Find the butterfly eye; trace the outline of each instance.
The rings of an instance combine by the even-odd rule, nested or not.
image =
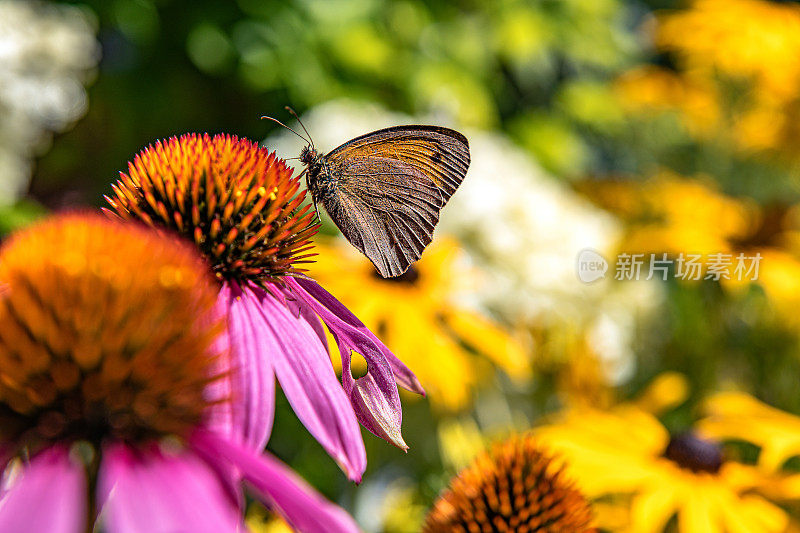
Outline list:
[[[316,152],[309,146],[305,146],[302,150],[299,158],[301,162],[307,165],[311,163],[316,155]]]

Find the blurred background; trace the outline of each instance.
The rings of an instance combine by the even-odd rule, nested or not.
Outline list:
[[[284,106],[292,105],[323,152],[373,129],[404,123],[434,123],[460,129],[470,140],[473,165],[444,213],[434,242],[409,276],[389,281],[376,278],[369,263],[340,239],[327,219],[311,275],[355,312],[416,372],[429,394],[424,400],[404,395],[404,438],[411,448],[407,455],[366,434],[369,466],[361,487],[350,485],[281,399],[270,448],[323,492],[351,511],[366,532],[417,532],[430,505],[452,477],[490,443],[513,432],[534,431],[565,459],[570,475],[594,502],[597,521],[607,531],[796,531],[800,522],[800,77],[800,3],[759,0],[486,0],[233,0],[89,0],[78,2],[0,0],[0,237],[52,210],[103,205],[102,196],[136,152],[157,139],[188,132],[225,132],[259,140],[285,158],[298,156],[304,142],[259,117],[267,114],[294,125]],[[587,283],[576,275],[578,253],[589,248],[609,263],[604,277]],[[694,443],[713,446],[712,464],[688,463],[667,449]],[[640,279],[618,276],[621,254],[643,254]],[[280,530],[268,513],[253,507],[249,522],[256,530]],[[689,254],[700,256],[701,279],[684,279],[680,262]],[[732,269],[738,256],[758,257],[757,270],[739,280]],[[722,275],[708,276],[715,256],[734,262]],[[686,485],[706,491],[685,502],[679,494]],[[666,270],[650,277],[654,256]]]

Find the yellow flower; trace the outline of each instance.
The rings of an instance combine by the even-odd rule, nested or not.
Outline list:
[[[247,512],[246,521],[247,530],[253,533],[291,533],[293,530],[280,516],[272,514],[261,505],[253,502]]]
[[[763,403],[751,396],[740,392],[723,392],[713,396],[706,402],[705,407],[708,417],[701,421],[698,426],[703,433],[719,439],[734,439],[750,442],[760,447],[758,464],[768,471],[778,471],[786,461],[795,456],[800,456],[800,417],[787,413]]]
[[[410,480],[400,478],[390,483],[386,490],[386,494],[383,504],[378,510],[382,517],[382,532],[387,533],[418,533],[427,511],[426,506],[418,500],[418,493]]]
[[[669,253],[675,262],[675,254],[700,254],[706,267],[711,253],[729,254],[728,278],[719,280],[725,289],[735,292],[746,289],[753,283],[760,285],[771,304],[771,309],[790,324],[800,324],[800,318],[796,311],[800,303],[800,208],[779,209],[757,208],[753,203],[727,196],[705,180],[683,178],[664,170],[644,183],[618,181],[601,184],[586,184],[581,187],[583,193],[600,205],[620,216],[628,226],[619,249],[627,254],[643,253],[645,261],[650,253]],[[749,258],[761,257],[756,261],[749,259],[745,262],[747,272],[735,273],[739,254]]]
[[[554,423],[539,428],[536,433],[543,443],[562,455],[567,464],[567,472],[575,478],[579,489],[590,498],[602,498],[607,504],[599,508],[598,521],[603,525],[612,520],[617,524],[615,530],[642,533],[663,531],[670,519],[677,514],[678,531],[685,533],[723,533],[733,531],[783,532],[788,523],[787,513],[755,491],[773,479],[752,466],[725,459],[719,446],[692,433],[671,436],[657,418],[634,404],[621,404],[608,411],[589,409],[575,410],[564,413]],[[625,527],[620,528],[619,507],[629,510]]]
[[[751,204],[728,196],[717,190],[710,179],[700,175],[693,179],[685,178],[664,169],[642,183],[631,182],[611,184],[606,192],[602,185],[585,191],[589,196],[627,221],[629,228],[619,250],[628,253],[692,253],[704,255],[734,251],[732,242],[747,235],[753,226],[758,214]]]
[[[371,329],[408,365],[412,366],[434,405],[451,410],[457,410],[470,404],[472,390],[491,373],[491,361],[513,378],[526,378],[529,373],[528,357],[518,342],[496,324],[479,314],[456,304],[454,300],[467,271],[458,264],[458,248],[453,242],[440,239],[428,249],[422,259],[399,278],[385,279],[376,274],[371,264],[346,244],[320,241],[318,245],[319,257],[311,269],[311,275],[325,286],[363,321]]]
[[[628,71],[615,82],[614,89],[623,107],[629,112],[642,113],[652,113],[675,112],[685,124],[689,132],[700,137],[707,137],[714,133],[719,125],[720,113],[717,94],[712,84],[705,80],[690,80],[674,72],[661,67],[649,65]]]
[[[645,184],[642,191],[645,204],[657,221],[637,225],[629,235],[627,243],[631,250],[643,251],[710,253],[731,251],[731,240],[744,234],[750,226],[751,218],[749,206],[716,190],[709,180],[697,179],[686,179],[664,170]]]
[[[791,149],[791,144],[796,140],[787,138],[790,126],[789,121],[796,120],[796,112],[791,113],[789,108],[782,102],[766,101],[762,98],[758,98],[747,108],[738,115],[731,126],[731,133],[736,146],[743,150],[750,151],[761,151],[773,148],[786,148]]]
[[[755,0],[694,0],[688,9],[673,12],[660,17],[655,42],[661,49],[673,51],[683,60],[689,72],[710,80],[715,70],[734,77],[752,78],[768,93],[786,99],[794,98],[800,83],[800,7],[794,4]]]
[[[781,469],[787,461],[800,455],[800,417],[780,410],[766,404],[749,395],[739,392],[721,392],[706,400],[705,409],[708,416],[698,424],[699,430],[712,437],[725,440],[739,440],[751,443],[759,447],[758,466],[764,470],[765,474],[773,476],[772,482],[764,486],[764,491],[774,498],[779,500],[800,499],[800,474],[784,475]]]
[[[789,326],[800,326],[800,316],[797,312],[800,301],[800,206],[763,208],[761,213],[759,223],[751,229],[750,234],[739,244],[751,257],[760,254],[756,284],[762,288],[769,304],[767,312],[773,312]],[[724,287],[734,293],[748,288],[749,282],[732,279],[724,282]]]
[[[440,454],[443,464],[447,467],[459,470],[466,467],[478,454],[484,447],[486,443],[483,434],[475,421],[468,417],[461,419],[448,417],[440,421],[437,425],[437,429]]]
[[[655,377],[646,388],[632,403],[641,410],[654,415],[658,415],[682,404],[689,397],[689,385],[686,376],[677,372],[666,371]]]
[[[677,59],[676,71],[650,65],[633,69],[621,77],[614,86],[622,104],[628,111],[646,116],[666,112],[675,112],[693,136],[701,140],[711,139],[732,145],[745,152],[774,150],[783,155],[796,156],[798,152],[796,129],[800,83],[800,7],[792,4],[758,0],[695,0],[685,9],[663,12],[657,19],[654,29],[655,46],[662,51],[672,52]],[[736,90],[731,92],[730,80],[735,82]]]
[[[800,324],[800,318],[797,313],[798,306],[800,306],[800,260],[793,254],[777,248],[763,248],[753,251],[761,254],[757,283],[762,287],[774,310],[789,324]],[[732,280],[725,285],[731,287],[739,284]]]
[[[535,347],[534,372],[538,375],[553,375],[556,379],[556,391],[560,401],[567,405],[608,406],[613,402],[613,386],[608,366],[593,346],[590,337],[592,333],[577,325],[569,324],[561,327],[533,328],[532,333]]]

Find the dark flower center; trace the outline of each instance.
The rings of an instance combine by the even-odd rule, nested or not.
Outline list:
[[[419,271],[411,264],[406,272],[398,276],[386,278],[384,278],[379,274],[377,270],[373,271],[373,275],[374,277],[383,281],[402,284],[415,285],[420,277]]]
[[[696,472],[718,473],[724,461],[722,449],[717,443],[702,439],[690,433],[684,433],[672,437],[663,455],[683,468]]]

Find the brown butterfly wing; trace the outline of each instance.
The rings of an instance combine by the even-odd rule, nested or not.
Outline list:
[[[331,173],[337,180],[337,185],[324,204],[331,217],[348,240],[370,259],[383,277],[395,277],[405,272],[412,263],[418,260],[425,248],[432,240],[434,228],[439,219],[439,213],[463,179],[469,164],[469,154],[467,140],[456,131],[430,126],[402,126],[379,131],[355,139],[338,148],[326,156]]]
[[[443,202],[440,190],[430,179],[413,167],[402,162],[383,158],[371,157],[348,159],[332,173],[340,176],[336,189],[324,202],[327,211],[347,239],[370,259],[383,277],[396,277],[406,271],[409,265],[420,257],[424,249],[431,241]]]
[[[330,152],[326,157],[330,160],[342,160],[354,157],[381,157],[405,162],[414,167],[430,178],[443,193],[445,202],[450,198],[462,181],[470,163],[469,145],[466,137],[454,130],[436,126],[410,125],[392,127],[376,131],[353,139]]]

